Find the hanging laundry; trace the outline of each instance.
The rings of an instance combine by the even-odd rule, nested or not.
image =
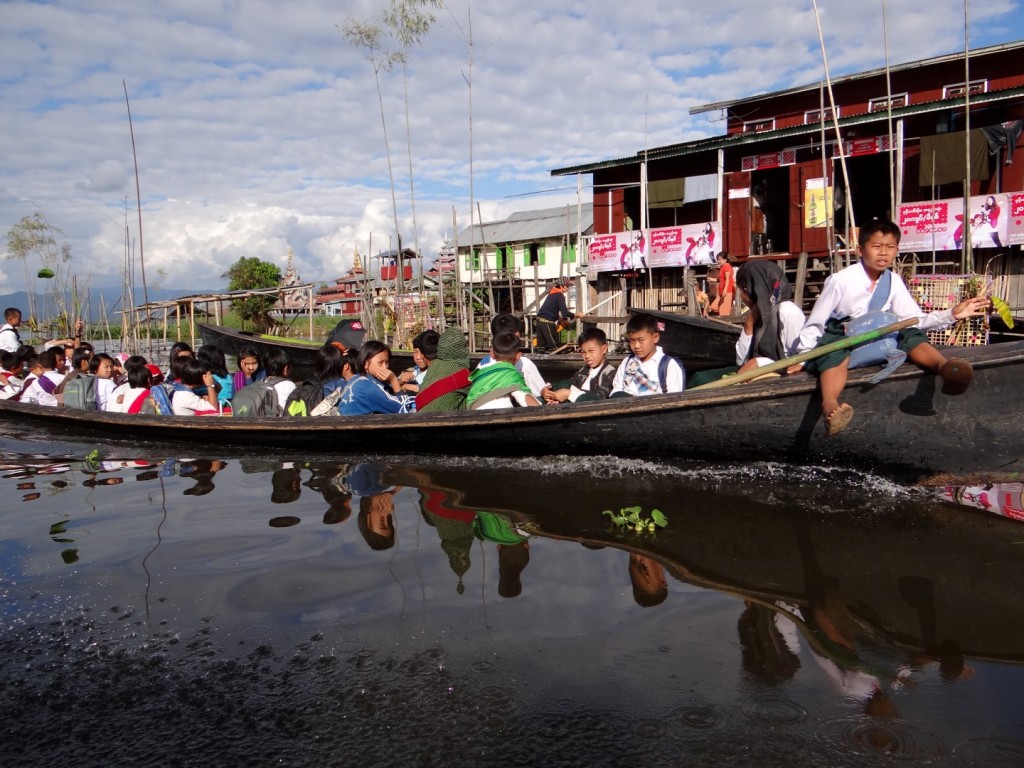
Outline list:
[[[987,127],[981,129],[987,139],[990,154],[996,155],[1002,147],[1006,147],[1005,165],[1012,165],[1014,150],[1024,127],[1024,120],[1018,120],[1005,122],[998,125]]]
[[[919,185],[923,187],[961,181],[965,179],[967,132],[963,131],[952,133],[921,137],[920,144],[921,151],[920,160]],[[970,152],[971,156],[970,175],[972,180],[983,180],[989,178],[989,144],[981,129],[972,129],[970,133]]]

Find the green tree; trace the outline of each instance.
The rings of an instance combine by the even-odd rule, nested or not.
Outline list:
[[[58,335],[70,335],[73,324],[67,304],[67,293],[69,285],[72,255],[70,247],[65,240],[61,230],[51,225],[43,213],[38,212],[24,217],[7,232],[8,258],[21,260],[24,267],[29,305],[29,325],[38,321],[35,303],[35,277],[49,280],[49,290],[57,313]],[[42,267],[34,276],[29,262],[34,257],[38,258]],[[77,297],[72,297],[73,301],[77,304]],[[77,306],[73,308],[77,314]]]
[[[228,290],[255,290],[280,287],[282,278],[280,267],[270,262],[263,261],[256,257],[242,257],[221,276],[229,280]],[[265,331],[274,323],[268,312],[273,307],[278,298],[274,293],[243,298],[232,301],[232,306],[240,315],[244,325],[245,321],[251,322],[256,330]]]

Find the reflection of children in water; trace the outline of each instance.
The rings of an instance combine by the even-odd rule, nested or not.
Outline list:
[[[963,652],[955,641],[947,641],[936,647],[933,631],[929,637],[928,616],[935,611],[929,581],[922,579],[901,579],[900,591],[905,601],[919,610],[922,621],[922,640],[927,650],[914,655],[891,671],[870,668],[855,653],[855,624],[834,580],[827,578],[817,596],[805,607],[778,601],[771,607],[748,601],[738,624],[744,671],[769,684],[776,684],[792,678],[800,667],[801,640],[805,639],[813,659],[840,693],[862,702],[864,713],[875,718],[889,718],[899,716],[892,694],[905,686],[917,670],[929,663],[938,662],[940,675],[946,680],[970,677],[974,672],[964,665]],[[880,732],[877,738],[884,739],[886,735]],[[800,625],[806,637],[801,638]],[[920,582],[928,582],[925,589]]]
[[[352,493],[346,482],[346,475],[348,471],[348,465],[336,465],[316,466],[311,468],[313,475],[306,484],[310,488],[322,494],[329,506],[323,517],[323,524],[327,525],[343,523],[351,516],[351,509],[350,502]]]
[[[271,502],[277,504],[294,502],[300,498],[301,490],[301,478],[300,471],[291,463],[286,463],[283,467],[275,471],[272,476],[272,485]]]
[[[393,494],[399,489],[395,488],[369,496],[361,496],[360,501],[360,510],[357,517],[357,523],[360,532],[371,549],[380,551],[393,547],[395,542],[395,529],[393,520],[394,510]]]
[[[394,508],[393,494],[400,490],[400,486],[386,486],[382,484],[383,467],[374,463],[369,462],[357,464],[353,467],[346,478],[346,484],[353,493],[360,496],[360,508],[357,518],[357,524],[360,532],[372,550],[381,550],[391,548],[395,541],[395,529],[393,520]]]
[[[180,465],[179,472],[180,477],[190,478],[196,482],[195,486],[184,490],[182,495],[199,496],[208,494],[215,488],[213,478],[215,474],[226,467],[226,462],[219,460],[211,460],[199,459],[197,460],[183,460]]]
[[[652,607],[664,602],[668,594],[667,581],[663,567],[655,559],[635,553],[630,553],[629,558],[628,571],[633,591],[634,600],[640,607]]]
[[[459,579],[455,590],[461,595],[464,591],[463,578],[471,566],[470,553],[475,539],[497,544],[499,578],[498,595],[507,598],[517,597],[522,591],[521,573],[529,563],[529,544],[525,537],[519,534],[508,517],[499,513],[465,508],[454,504],[446,490],[422,485],[419,489],[421,509],[424,520],[438,532],[442,549],[448,557],[450,567]]]
[[[498,558],[499,576],[498,593],[501,597],[508,598],[519,596],[522,592],[521,574],[528,564],[530,559],[529,548],[529,542],[524,540],[518,544],[512,545],[498,545]]]

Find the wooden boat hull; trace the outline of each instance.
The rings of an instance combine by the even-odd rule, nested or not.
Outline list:
[[[907,365],[873,388],[864,384],[871,370],[853,372],[843,398],[857,411],[851,426],[834,438],[824,437],[815,380],[805,374],[727,388],[561,406],[482,412],[435,413],[311,419],[259,419],[160,417],[68,410],[0,400],[0,417],[4,422],[31,428],[42,426],[61,434],[96,435],[111,441],[170,440],[336,452],[521,456],[560,454],[690,458],[717,461],[773,460],[860,468],[915,481],[938,474],[1009,473],[1024,471],[1024,443],[1021,426],[1024,415],[1024,342],[957,351],[975,364],[975,382],[964,396],[942,396],[937,377]]]
[[[251,331],[243,331],[199,323],[198,327],[203,343],[214,345],[221,349],[228,358],[237,357],[240,348],[247,346],[255,347],[261,354],[272,349],[282,350],[287,353],[294,369],[300,369],[311,372],[317,350],[323,343],[298,340],[284,340]]]
[[[690,316],[668,311],[627,308],[629,314],[649,313],[665,326],[660,335],[660,344],[666,353],[684,359],[708,360],[721,366],[735,365],[735,346],[740,334],[740,326],[723,321]]]

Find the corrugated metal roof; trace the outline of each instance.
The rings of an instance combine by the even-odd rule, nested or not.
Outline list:
[[[738,99],[722,101],[690,108],[689,114],[694,115],[719,109],[726,109],[735,105],[752,103],[810,91],[818,91],[821,81],[814,83]],[[965,53],[960,52],[889,66],[889,73],[897,72],[951,62],[962,61]],[[1015,50],[1024,47],[1024,40],[1009,43],[999,44],[969,51],[970,59],[1002,52]],[[880,76],[886,74],[886,67],[837,77],[831,79],[833,86],[848,82]]]
[[[457,234],[459,247],[465,247],[470,244],[493,243],[514,243],[531,242],[560,237],[568,233],[573,235],[581,230],[585,235],[593,230],[593,203],[584,203],[581,207],[580,226],[577,225],[577,206],[573,204],[561,207],[513,213],[506,220],[468,227]]]
[[[551,170],[551,176],[568,175],[637,164],[646,156],[648,160],[657,160],[683,156],[701,152],[764,142],[821,132],[820,122],[789,127],[772,131],[730,134],[651,149],[625,157],[565,168]],[[964,106],[964,97],[915,104],[892,110],[893,119]],[[1024,88],[1016,88],[971,95],[970,104],[976,106],[1003,101],[1024,96]],[[841,128],[888,120],[885,111],[842,117],[838,121]],[[835,140],[832,134],[828,140]]]

